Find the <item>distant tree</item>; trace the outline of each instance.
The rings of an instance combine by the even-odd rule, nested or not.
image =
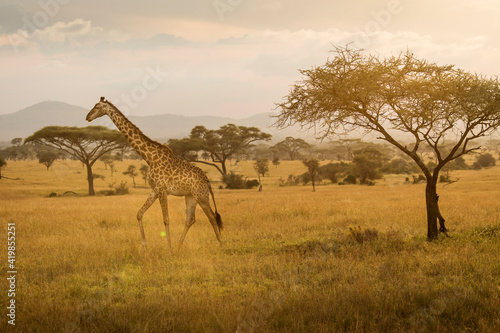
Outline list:
[[[328,179],[333,183],[337,183],[338,181],[338,176],[346,174],[352,172],[352,168],[353,168],[351,163],[339,162],[341,163],[330,163],[319,167],[318,172],[321,176],[322,177]]]
[[[17,160],[24,160],[28,159],[32,157],[33,151],[32,147],[20,146],[12,146],[5,148],[2,152],[5,158],[5,159],[10,160],[16,161]]]
[[[286,155],[291,161],[295,160],[299,158],[299,152],[302,150],[306,150],[311,148],[311,145],[304,140],[299,138],[288,137],[282,141],[277,143],[274,148]]]
[[[129,165],[127,169],[128,170],[122,173],[125,175],[127,175],[131,177],[133,181],[134,188],[136,187],[135,178],[138,174],[136,171],[136,167],[133,165]]]
[[[22,144],[23,140],[22,138],[15,138],[11,140],[11,144],[14,146],[18,146]]]
[[[116,170],[114,161],[108,164],[110,168],[111,177],[113,177],[114,173]]]
[[[0,155],[0,180],[2,177],[1,171],[2,167],[3,167],[7,164],[6,160],[3,157],[1,153]]]
[[[262,187],[261,176],[264,177],[269,171],[269,160],[267,159],[261,159],[254,162],[254,170],[257,172],[258,176],[259,183]]]
[[[192,129],[189,139],[181,143],[185,147],[176,153],[182,157],[187,151],[196,152],[202,151],[208,153],[211,161],[201,160],[197,158],[198,154],[196,154],[196,159],[192,162],[203,163],[215,167],[223,176],[227,174],[227,162],[236,155],[245,152],[254,142],[263,140],[268,141],[271,139],[271,135],[263,132],[259,129],[254,127],[237,126],[233,124],[227,124],[216,130],[211,130],[207,129],[203,126],[197,126]],[[178,146],[180,147],[180,141]]]
[[[380,169],[384,163],[384,155],[377,149],[372,147],[367,149],[359,150],[354,152],[353,164],[354,164],[356,172],[361,184],[372,184],[372,180],[383,178]]]
[[[254,160],[265,159],[271,159],[274,155],[273,156],[273,151],[268,144],[260,143],[254,145],[249,149],[245,149],[245,150],[248,154],[249,158]]]
[[[277,168],[280,163],[281,163],[279,159],[280,158],[276,156],[276,157],[273,158],[272,163],[276,168]]]
[[[495,158],[489,153],[479,155],[476,159],[476,163],[480,166],[478,167],[483,168],[494,166],[495,166],[496,162]]]
[[[459,157],[453,161],[449,163],[449,169],[452,170],[464,170],[468,169],[468,166],[464,158],[463,157]]]
[[[52,164],[56,161],[58,157],[58,153],[56,151],[52,150],[42,150],[37,153],[37,158],[38,156],[39,163],[45,165],[48,171]]]
[[[315,181],[317,177],[319,168],[319,161],[316,159],[310,159],[308,160],[304,160],[303,163],[307,168],[308,169],[308,173],[312,182],[313,190],[314,193],[315,191]]]
[[[147,175],[149,170],[149,166],[145,164],[142,164],[139,170],[140,170],[141,173],[144,180],[145,184],[147,184]]]
[[[195,142],[189,138],[184,138],[180,139],[172,139],[168,140],[167,145],[173,152],[176,156],[182,159],[189,161],[195,161],[197,158],[197,152],[198,148]],[[209,157],[210,155],[204,156]]]
[[[344,157],[343,159],[348,161],[353,160],[354,156],[353,152],[357,146],[359,146],[362,142],[362,140],[358,138],[343,138],[345,139],[341,139],[338,141],[344,148]]]
[[[414,172],[418,172],[418,167],[410,160],[404,158],[398,157],[397,157],[384,164],[380,170],[384,173],[389,174],[406,174],[408,175]]]
[[[58,150],[64,151],[74,158],[80,161],[86,166],[89,191],[89,195],[95,195],[93,183],[94,179],[92,171],[92,167],[98,159],[107,153],[118,149],[122,149],[128,146],[127,141],[119,131],[115,130],[111,130],[102,126],[90,126],[82,128],[73,127],[49,126],[41,129],[25,139],[24,143],[39,143]]]
[[[115,161],[117,160],[115,156],[110,153],[107,153],[103,155],[98,159],[103,162],[105,166],[105,169],[107,169],[107,166],[111,164]]]
[[[315,128],[319,136],[323,138],[345,133],[376,132],[382,140],[394,146],[412,159],[425,175],[427,185],[425,192],[427,215],[427,236],[429,240],[437,239],[439,231],[446,232],[445,221],[439,212],[437,185],[439,173],[448,162],[481,148],[474,140],[494,133],[500,126],[500,81],[496,78],[487,78],[458,69],[453,66],[442,66],[417,58],[409,51],[398,56],[383,58],[346,47],[334,49],[334,54],[324,65],[301,71],[303,79],[295,84],[283,103],[277,104],[281,111],[276,125],[281,128],[297,124],[309,128]],[[436,167],[430,170],[423,159],[424,147],[432,151],[436,161]],[[453,138],[455,142],[450,149],[442,149],[441,144],[446,138]],[[396,133],[403,133],[410,136],[412,141],[409,145],[399,139]]]

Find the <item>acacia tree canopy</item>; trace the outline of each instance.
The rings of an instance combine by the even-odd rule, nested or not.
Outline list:
[[[304,140],[299,138],[288,137],[284,140],[279,142],[272,147],[277,149],[282,152],[288,156],[290,160],[294,160],[298,158],[299,152],[301,150],[306,150],[311,148],[311,145]]]
[[[428,228],[428,239],[434,239],[438,236],[437,221],[439,217],[441,231],[446,231],[437,203],[436,185],[440,171],[449,161],[481,148],[473,140],[491,134],[500,126],[500,84],[497,78],[488,78],[461,70],[450,65],[442,66],[418,58],[410,52],[386,58],[375,55],[364,54],[362,50],[338,47],[334,51],[335,56],[321,66],[299,72],[305,77],[293,86],[283,102],[276,106],[281,110],[275,125],[281,128],[296,124],[309,128],[317,128],[317,134],[323,138],[356,131],[377,132],[380,138],[395,146],[415,161],[427,179],[426,196]],[[437,163],[435,169],[428,169],[421,154],[424,148],[429,148],[435,156]],[[446,140],[454,143],[445,150],[442,144]],[[408,139],[402,140],[398,134],[405,134]]]
[[[226,162],[236,154],[240,153],[251,146],[253,142],[263,140],[268,141],[271,139],[271,135],[263,132],[259,129],[255,127],[238,126],[233,124],[222,125],[219,130],[210,130],[202,126],[197,126],[192,129],[189,138],[178,140],[170,140],[168,144],[173,146],[173,150],[176,154],[194,162],[201,163],[213,166],[223,175],[227,175],[227,169]],[[204,151],[208,153],[210,157],[210,161],[198,160],[197,155],[192,152]]]
[[[39,130],[24,140],[24,144],[32,142],[42,144],[52,148],[64,151],[79,160],[86,165],[89,187],[89,195],[94,195],[92,167],[97,160],[105,154],[111,151],[128,147],[127,141],[119,131],[110,129],[104,126],[72,127],[48,126]]]

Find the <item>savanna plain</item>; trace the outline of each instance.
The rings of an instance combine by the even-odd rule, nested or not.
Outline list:
[[[138,161],[117,162],[114,176],[98,161],[93,170],[107,178],[95,180],[96,192],[108,190],[108,183],[126,181],[131,193],[120,196],[87,196],[86,172],[78,161],[56,161],[49,171],[35,161],[9,161],[1,174],[18,180],[0,179],[0,218],[2,230],[0,300],[3,331],[32,332],[500,332],[500,167],[471,171],[453,171],[452,176],[460,181],[447,185],[439,184],[440,206],[450,232],[432,243],[426,240],[425,184],[404,184],[405,175],[387,175],[374,186],[319,184],[314,193],[311,186],[278,187],[278,179],[306,172],[303,163],[283,161],[263,178],[263,190],[222,190],[216,170],[206,169],[213,182],[218,209],[224,222],[223,245],[219,245],[210,224],[198,207],[196,223],[190,230],[180,252],[175,249],[184,225],[185,207],[183,198],[171,197],[169,203],[173,253],[168,252],[159,204],[155,203],[143,218],[148,248],[143,252],[136,214],[150,191],[139,175],[135,189],[130,178],[122,173],[131,164],[141,165]],[[7,325],[7,226],[16,223],[16,326]],[[249,160],[230,168],[251,178],[257,178]],[[68,190],[77,194],[63,195]]]

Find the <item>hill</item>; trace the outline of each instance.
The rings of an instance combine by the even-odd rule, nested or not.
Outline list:
[[[188,135],[194,126],[202,125],[210,129],[216,129],[225,124],[231,123],[241,126],[256,127],[265,132],[272,134],[275,140],[286,136],[298,134],[296,129],[288,129],[284,131],[278,131],[271,127],[273,121],[271,117],[273,113],[268,112],[241,119],[224,117],[206,116],[187,116],[168,114],[144,116],[129,116],[130,120],[135,124],[147,135],[154,139],[165,141],[170,138],[180,138]],[[0,141],[9,141],[17,137],[25,138],[41,128],[51,125],[64,126],[76,126],[80,127],[89,126],[89,122],[84,121],[89,109],[57,101],[45,101],[28,107],[17,112],[0,116]],[[95,123],[115,128],[109,119],[101,118]],[[300,132],[299,137],[312,139],[312,135]]]

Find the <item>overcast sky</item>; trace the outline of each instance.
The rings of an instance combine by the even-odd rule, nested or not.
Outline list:
[[[0,114],[11,113],[44,100],[56,100],[90,108],[103,96],[116,104],[125,114],[144,115],[167,113],[185,115],[209,115],[242,118],[272,110],[300,76],[297,70],[323,64],[331,54],[333,47],[347,44],[383,55],[392,55],[408,49],[423,58],[442,64],[453,64],[467,70],[491,76],[500,74],[500,1],[496,0],[308,0],[284,0],[280,1],[250,0],[146,0],[140,1],[80,0],[0,0]]]

